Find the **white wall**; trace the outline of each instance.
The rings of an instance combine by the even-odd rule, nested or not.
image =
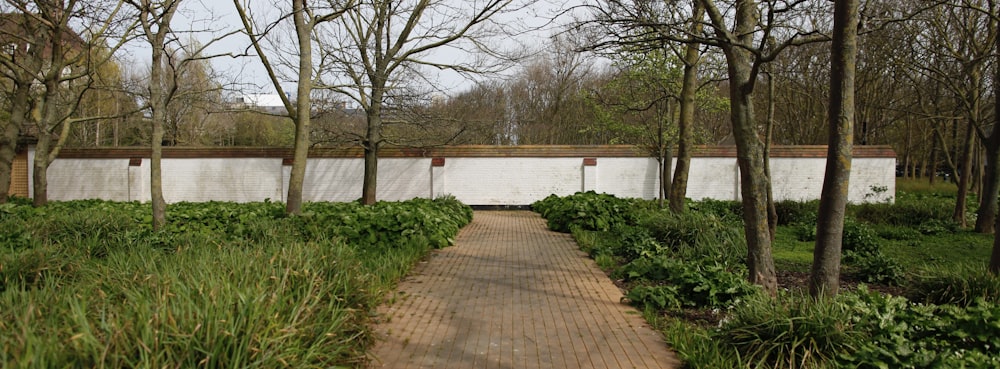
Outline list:
[[[565,195],[588,190],[614,194],[621,197],[657,198],[659,182],[656,159],[641,157],[598,157],[596,166],[584,166],[584,157],[446,157],[443,166],[432,166],[432,158],[384,158],[379,160],[378,199],[392,201],[451,195],[470,205],[526,205],[552,194]],[[193,201],[226,201],[243,202],[285,199],[290,167],[282,164],[282,158],[163,158],[164,197],[168,202]],[[141,166],[129,166],[129,159],[84,158],[60,159],[49,168],[49,192],[51,200],[65,200],[95,198],[122,201],[149,201],[149,158],[141,159]],[[361,197],[363,158],[311,158],[308,163],[303,196],[305,201],[353,201]],[[825,158],[771,158],[775,199],[806,200],[819,198],[823,179]],[[734,157],[694,157],[692,161],[687,197],[697,199],[711,198],[729,200],[739,200],[739,171]],[[891,198],[895,192],[895,158],[854,158],[849,196],[852,202],[881,201]],[[885,187],[882,197],[873,197],[873,187]]]

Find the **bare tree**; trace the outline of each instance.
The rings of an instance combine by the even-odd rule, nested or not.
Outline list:
[[[153,229],[161,229],[166,223],[166,203],[163,196],[162,179],[162,149],[170,105],[178,95],[180,79],[184,65],[213,57],[203,55],[202,51],[211,44],[228,36],[224,34],[201,45],[183,45],[178,33],[172,26],[173,21],[181,6],[182,0],[125,0],[136,12],[141,29],[141,36],[150,48],[150,66],[147,108],[149,109],[152,126],[151,149],[151,193],[153,216]]]
[[[168,43],[176,40],[171,27],[173,19],[182,0],[132,0],[128,2],[138,11],[138,16],[142,29],[142,33],[151,50],[151,67],[149,77],[149,98],[148,105],[151,111],[152,132],[151,143],[151,199],[153,216],[152,225],[155,230],[161,229],[166,223],[166,205],[162,188],[162,145],[167,108],[177,87],[169,76],[169,65]]]
[[[697,104],[695,98],[701,87],[699,83],[699,67],[702,57],[701,43],[696,38],[703,33],[704,26],[705,8],[701,2],[695,1],[691,3],[690,13],[685,12],[690,9],[680,1],[661,0],[627,1],[609,0],[593,6],[594,19],[586,22],[599,25],[599,29],[590,32],[603,33],[587,49],[596,50],[630,47],[634,49],[660,49],[671,54],[683,64],[683,75],[678,98],[679,102],[676,170],[671,179],[669,163],[661,169],[663,187],[669,190],[670,209],[678,213],[684,210],[690,166],[691,148],[694,144],[693,134]]]
[[[696,101],[695,100],[699,87],[698,75],[701,58],[700,44],[692,42],[684,45],[684,54],[681,60],[683,64],[683,78],[681,87],[678,123],[678,141],[677,162],[672,181],[669,204],[671,210],[678,213],[684,211],[691,158],[691,148],[694,143],[693,131],[695,120]],[[703,30],[704,6],[699,2],[695,2],[691,16],[689,33],[694,34],[701,34]]]
[[[435,50],[456,51],[478,51],[493,55],[498,53],[488,45],[489,37],[500,32],[499,25],[491,21],[495,16],[513,10],[512,0],[482,0],[459,2],[436,0],[403,1],[395,0],[368,0],[360,1],[347,9],[337,26],[325,29],[319,38],[323,43],[320,60],[331,61],[323,72],[324,88],[335,90],[351,97],[365,113],[366,125],[363,135],[356,139],[364,149],[364,173],[362,201],[365,205],[376,202],[377,170],[379,149],[386,141],[384,127],[393,105],[398,102],[406,84],[405,78],[430,85],[435,84],[419,69],[425,67],[467,73],[480,72],[489,67],[480,59],[469,60],[432,58]]]
[[[68,139],[72,122],[82,120],[77,115],[83,96],[93,83],[92,75],[103,65],[109,61],[111,53],[101,53],[96,50],[104,45],[105,35],[114,25],[121,2],[89,3],[71,0],[65,1],[21,1],[9,0],[5,3],[16,11],[6,14],[4,20],[12,51],[2,61],[16,87],[13,102],[12,113],[11,125],[25,125],[30,127],[37,138],[33,171],[34,206],[41,206],[47,204],[47,169]],[[89,32],[85,40],[72,27],[74,23]],[[4,178],[9,188],[9,169]],[[117,49],[123,42],[119,41],[111,50]],[[12,131],[18,128],[8,127]]]
[[[934,90],[943,90],[951,94],[953,98],[928,101],[929,98],[937,98],[938,93],[934,92],[919,95],[919,110],[926,120],[936,122],[940,125],[954,120],[954,111],[963,118],[967,127],[967,134],[962,152],[955,155],[961,172],[957,174],[959,182],[959,192],[954,213],[956,219],[964,224],[965,204],[972,178],[974,141],[974,132],[986,149],[987,167],[976,224],[977,232],[989,233],[993,231],[994,218],[997,211],[997,195],[1000,191],[1000,178],[995,178],[990,170],[1000,158],[1000,131],[988,129],[986,122],[985,99],[989,91],[985,75],[990,62],[998,32],[998,25],[996,17],[998,5],[992,0],[962,0],[947,2],[932,2],[913,16],[909,26],[909,33],[915,35],[908,44],[913,48],[913,56],[906,64],[913,75],[909,78],[917,84],[926,85]],[[942,140],[931,139],[936,144]]]
[[[682,88],[678,82],[684,69],[681,63],[664,48],[643,52],[624,48],[618,54],[615,63],[614,77],[593,94],[597,105],[602,128],[610,133],[618,142],[638,145],[648,152],[658,162],[660,175],[659,206],[664,207],[664,199],[671,194],[671,165],[673,147],[677,139],[677,129],[674,106],[678,105]]]
[[[824,5],[800,1],[788,3],[759,2],[751,0],[736,0],[728,4],[729,8],[720,8],[715,0],[700,0],[705,7],[714,37],[702,42],[721,48],[726,58],[729,81],[730,113],[737,150],[737,159],[740,171],[744,226],[748,245],[748,259],[749,279],[771,293],[777,291],[777,282],[771,250],[771,237],[768,214],[769,184],[770,179],[765,169],[764,145],[757,129],[751,97],[756,85],[762,64],[771,61],[781,53],[785,48],[829,39],[818,30],[802,28],[796,25],[794,20],[784,20],[791,23],[781,23],[777,17],[793,13],[794,7],[817,6]],[[798,22],[806,22],[807,17],[800,14]]]
[[[41,68],[42,47],[29,47],[44,42],[35,38],[37,31],[37,23],[31,22],[29,18],[11,12],[4,15],[0,27],[4,43],[23,46],[8,47],[4,53],[0,53],[0,64],[3,68],[2,72],[6,96],[5,102],[10,114],[8,119],[0,119],[1,134],[0,139],[0,203],[6,202],[11,182],[12,163],[15,156],[19,137],[26,122],[30,109],[31,87],[35,82],[35,71]]]
[[[310,143],[310,130],[313,87],[317,80],[317,68],[314,68],[314,58],[313,47],[315,30],[318,25],[338,19],[348,9],[358,6],[354,0],[336,1],[327,1],[325,5],[314,5],[304,0],[292,0],[290,14],[285,14],[277,20],[262,27],[258,25],[259,20],[252,16],[248,1],[233,0],[242,22],[245,34],[250,38],[251,45],[267,72],[270,81],[280,97],[288,116],[295,123],[294,152],[286,203],[286,214],[300,214],[303,200],[302,192]],[[265,49],[266,38],[285,18],[292,17],[296,47],[292,53],[298,58],[293,62],[282,61],[282,57],[279,52],[269,54]],[[294,101],[283,87],[279,68],[284,67],[295,71],[296,94]],[[268,55],[277,56],[276,60]]]
[[[810,279],[810,294],[814,297],[825,295],[835,295],[839,287],[841,248],[850,176],[854,134],[855,109],[854,105],[856,56],[857,56],[858,0],[836,0],[834,12],[834,24],[831,48],[831,66],[829,114],[829,138],[826,172],[823,186],[818,214],[816,244]]]

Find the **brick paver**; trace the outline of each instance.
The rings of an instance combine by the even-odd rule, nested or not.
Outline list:
[[[547,230],[544,220],[534,213],[523,211],[476,211],[473,222],[460,232],[455,246],[435,251],[408,276],[381,311],[383,322],[375,328],[379,341],[372,352],[372,367],[399,368],[675,368],[680,366],[659,335],[647,326],[638,311],[620,302],[622,293],[577,246],[570,236]]]

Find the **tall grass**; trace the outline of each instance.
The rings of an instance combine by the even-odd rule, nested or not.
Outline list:
[[[985,264],[964,264],[956,267],[931,267],[913,279],[906,289],[907,297],[914,301],[935,304],[952,304],[962,306],[968,306],[980,300],[1000,305],[1000,276],[989,273]]]
[[[743,361],[751,368],[815,368],[832,367],[838,355],[848,353],[859,345],[864,335],[851,327],[851,311],[845,305],[827,300],[817,301],[803,294],[791,294],[777,298],[759,294],[751,297],[747,303],[735,309],[727,322],[722,325],[719,337],[738,351]]]
[[[5,362],[27,367],[61,367],[78,365],[100,367],[275,367],[284,366],[319,367],[354,362],[367,341],[366,315],[355,313],[366,309],[370,301],[356,272],[360,264],[351,248],[339,243],[320,244],[308,243],[270,243],[248,248],[194,246],[169,254],[148,247],[111,252],[104,260],[90,260],[81,264],[74,283],[61,283],[57,277],[36,281],[31,289],[13,288],[0,295],[0,305],[4,305],[0,327]]]
[[[192,223],[189,232],[171,231],[154,233],[134,219],[143,217],[127,210],[93,211],[85,218],[82,211],[40,212],[29,217],[30,244],[0,251],[0,367],[23,368],[58,367],[131,368],[245,368],[361,366],[372,338],[369,331],[372,312],[382,297],[431,246],[429,239],[403,241],[401,245],[352,245],[333,234],[324,233],[322,238],[306,237],[301,218],[275,218],[265,210],[262,215],[209,224],[211,231]],[[10,214],[0,217],[0,227],[21,220]]]

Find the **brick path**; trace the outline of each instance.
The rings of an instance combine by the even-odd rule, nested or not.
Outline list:
[[[398,368],[679,368],[679,364],[658,334],[648,327],[638,311],[620,302],[621,292],[577,246],[570,236],[547,230],[544,220],[534,213],[523,211],[475,212],[474,221],[460,232],[455,246],[436,251],[403,281],[388,305],[381,308],[384,323],[376,327],[378,341],[372,353],[372,367]]]

